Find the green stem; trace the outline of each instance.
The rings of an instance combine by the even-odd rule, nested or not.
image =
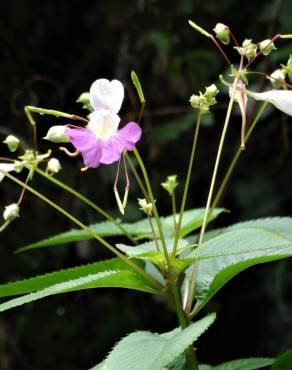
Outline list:
[[[236,152],[233,158],[223,179],[215,197],[212,203],[211,210],[210,212],[212,213],[212,210],[217,207],[218,203],[227,184],[231,176],[240,156],[242,152],[241,148],[239,147]],[[247,143],[247,142],[249,138],[256,126],[263,112],[266,108],[269,103],[268,102],[264,102],[259,109],[257,114],[246,133],[244,142]]]
[[[175,233],[177,229],[177,223],[176,216],[177,212],[176,201],[175,191],[174,189],[171,195],[172,209],[173,216],[174,226]]]
[[[219,144],[215,163],[210,186],[202,225],[200,232],[198,244],[198,248],[200,248],[202,244],[208,222],[208,218],[210,209],[211,202],[213,194],[218,171],[220,161],[223,149],[225,139],[231,116],[232,108],[234,103],[235,95],[237,90],[236,89],[243,61],[243,56],[241,59],[239,71],[234,81],[232,92],[230,99],[222,132]],[[198,267],[198,261],[195,261],[193,267],[192,272],[186,305],[185,310],[188,313],[190,313],[194,294]]]
[[[143,182],[137,171],[133,162],[130,156],[126,152],[125,156],[130,166],[131,170],[133,173],[140,188],[143,194],[146,199],[148,198],[148,195],[146,190],[143,184]]]
[[[161,294],[162,285],[151,276],[138,266],[105,240],[95,233],[93,232],[91,228],[85,225],[72,215],[61,207],[34,189],[27,185],[23,182],[9,173],[5,173],[5,176],[9,178],[13,181],[44,201],[73,222],[81,228],[98,241],[113,253],[131,267],[140,275],[152,284],[159,290],[154,293]]]
[[[25,106],[24,110],[27,115],[29,120],[32,125],[35,125],[36,123],[33,119],[33,118],[30,112],[39,113],[37,114],[44,115],[52,115],[57,117],[61,117],[76,120],[80,120],[86,122],[88,122],[87,119],[83,118],[84,117],[77,116],[73,114],[69,114],[64,112],[48,109],[41,108],[32,106]]]
[[[154,229],[154,228],[151,216],[148,213],[147,216],[150,226],[153,236],[154,242],[158,253],[160,251],[159,244],[158,246],[158,241],[155,230]]]
[[[99,213],[104,217],[111,222],[118,228],[122,231],[125,236],[134,243],[137,244],[133,237],[129,234],[127,230],[118,222],[105,211],[86,197],[74,189],[70,187],[54,177],[50,176],[49,176],[43,171],[36,167],[35,172],[36,172],[40,175],[45,178],[49,181],[60,187],[73,195],[88,205]]]
[[[167,249],[161,223],[155,202],[152,190],[147,172],[144,164],[142,159],[139,154],[136,148],[134,148],[133,152],[141,169],[147,189],[148,197],[153,206],[153,212],[157,225],[159,233],[163,248],[164,255],[168,272],[170,286],[173,299],[177,315],[181,328],[183,329],[187,327],[189,323],[184,311],[183,312],[182,304],[173,274],[169,255]],[[189,347],[186,353],[189,364],[191,370],[198,370],[197,360],[193,348]]]
[[[157,209],[155,200],[153,194],[148,175],[144,164],[143,161],[136,148],[135,147],[133,151],[141,170],[143,175],[147,190],[148,197],[150,202],[151,202],[153,209],[153,214],[158,228],[159,234],[162,244],[164,255],[169,273],[171,269],[171,267],[170,258],[168,252],[162,227],[159,215]]]
[[[190,181],[191,177],[192,169],[194,161],[195,153],[199,130],[201,119],[201,115],[199,112],[197,119],[194,135],[190,158],[185,184],[182,200],[179,217],[179,219],[176,230],[174,244],[172,253],[173,257],[176,256],[179,237],[184,212],[187,198]]]

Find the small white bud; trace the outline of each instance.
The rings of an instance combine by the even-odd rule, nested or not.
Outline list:
[[[268,78],[271,82],[272,86],[275,88],[279,88],[283,86],[281,83],[281,82],[285,82],[285,71],[281,69],[276,69]]]
[[[57,126],[52,126],[48,131],[46,136],[43,139],[56,143],[65,143],[70,142],[69,138],[65,133],[66,126],[62,125],[55,125]]]
[[[47,164],[46,173],[50,175],[53,175],[59,172],[61,169],[62,168],[59,160],[55,158],[51,158],[48,162]]]
[[[2,142],[8,146],[9,151],[14,152],[18,149],[19,145],[20,142],[18,138],[13,135],[8,135],[4,141]]]
[[[161,185],[169,194],[171,196],[173,195],[174,191],[178,185],[177,176],[178,175],[170,175],[169,177],[168,175],[166,181],[161,183]]]
[[[263,55],[268,55],[274,50],[276,50],[276,48],[274,44],[271,39],[266,39],[259,43],[259,48]]]
[[[229,28],[225,25],[221,23],[217,23],[215,28],[213,29],[216,35],[216,36],[222,43],[226,45],[230,43],[230,32]]]
[[[3,213],[3,217],[5,221],[9,221],[9,222],[14,220],[15,218],[19,217],[19,206],[15,203],[14,203],[5,207],[5,209]]]
[[[139,209],[141,210],[149,216],[153,216],[152,215],[153,206],[152,203],[149,202],[149,204],[145,198],[141,199],[138,198]]]

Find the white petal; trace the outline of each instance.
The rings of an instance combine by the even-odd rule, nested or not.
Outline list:
[[[12,163],[0,163],[0,182],[2,181],[5,176],[5,172],[9,172],[14,170],[14,164]]]
[[[121,82],[117,80],[110,81],[106,79],[98,79],[91,85],[90,92],[90,102],[94,110],[104,109],[108,109],[113,113],[118,113],[121,107],[124,97],[124,88]]]
[[[247,90],[246,93],[255,99],[258,100],[270,102],[272,104],[277,108],[283,112],[290,116],[292,116],[292,90],[270,90],[262,93],[258,93],[252,92]]]
[[[99,139],[105,140],[109,138],[111,136],[116,133],[120,121],[120,117],[116,114],[112,113],[108,110],[104,109],[100,109],[100,110],[95,111],[89,115],[89,122],[87,126],[87,128],[94,132]]]

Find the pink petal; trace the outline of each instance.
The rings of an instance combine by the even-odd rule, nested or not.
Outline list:
[[[88,129],[84,128],[72,128],[66,127],[65,133],[69,138],[72,144],[76,149],[80,151],[84,160],[85,166],[94,168],[99,166],[101,162],[100,162],[102,155],[102,149],[101,140],[97,138],[95,134]]]
[[[106,164],[110,164],[120,159],[121,156],[124,150],[132,150],[141,137],[141,129],[139,125],[135,122],[131,122],[127,124],[114,135],[107,140],[102,142],[102,156],[100,162]]]
[[[119,160],[124,150],[132,150],[141,136],[141,129],[138,124],[134,122],[130,122],[121,129],[119,130],[107,140],[98,139],[95,133],[86,128],[66,128],[65,133],[69,138],[73,146],[80,151],[83,157],[85,166],[97,168],[101,163],[106,164],[111,164]]]

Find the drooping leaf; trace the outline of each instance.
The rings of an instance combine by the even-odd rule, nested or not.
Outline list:
[[[219,235],[207,240],[201,247],[192,252],[188,257],[199,259],[196,284],[196,290],[195,294],[197,301],[197,305],[201,306],[207,302],[217,291],[233,277],[245,269],[251,266],[292,256],[292,219],[288,218],[272,218],[247,222],[235,225],[222,231]]]
[[[92,239],[92,236],[85,231],[80,229],[72,229],[72,230],[53,236],[18,249],[17,252],[43,247],[53,246],[73,242]],[[204,215],[204,209],[193,209],[185,211],[182,223],[182,229],[181,227],[180,237],[184,237],[201,226]],[[127,232],[133,236],[137,236],[152,239],[152,231],[147,218],[133,223],[123,223],[122,225],[127,231]],[[122,234],[121,230],[114,224],[108,221],[106,221],[90,225],[92,231],[102,237],[118,236]],[[165,217],[161,217],[161,221],[165,237],[172,237],[174,233],[173,215]],[[225,211],[224,209],[215,209],[209,217],[209,221],[213,220],[221,213]],[[158,236],[158,231],[154,220],[153,219],[154,228]]]
[[[184,330],[178,328],[170,332],[162,334],[155,334],[148,332],[137,332],[129,335],[118,343],[99,367],[92,369],[109,370],[160,370],[172,362],[176,358],[202,334],[205,332],[215,319],[215,314],[211,314],[192,324]]]
[[[285,352],[278,357],[274,363],[272,367],[272,370],[291,370],[292,364],[292,349],[289,349],[289,350]]]
[[[126,267],[117,259],[99,262],[92,264],[55,272],[16,282],[0,285],[0,297],[30,293],[0,304],[0,312],[52,295],[86,289],[110,287],[128,288],[151,293],[155,293],[155,288],[133,270]],[[115,267],[115,269],[109,269]]]
[[[227,362],[224,363],[210,368],[213,370],[252,370],[261,369],[274,363],[275,360],[270,358],[248,358],[244,359],[240,359]]]

